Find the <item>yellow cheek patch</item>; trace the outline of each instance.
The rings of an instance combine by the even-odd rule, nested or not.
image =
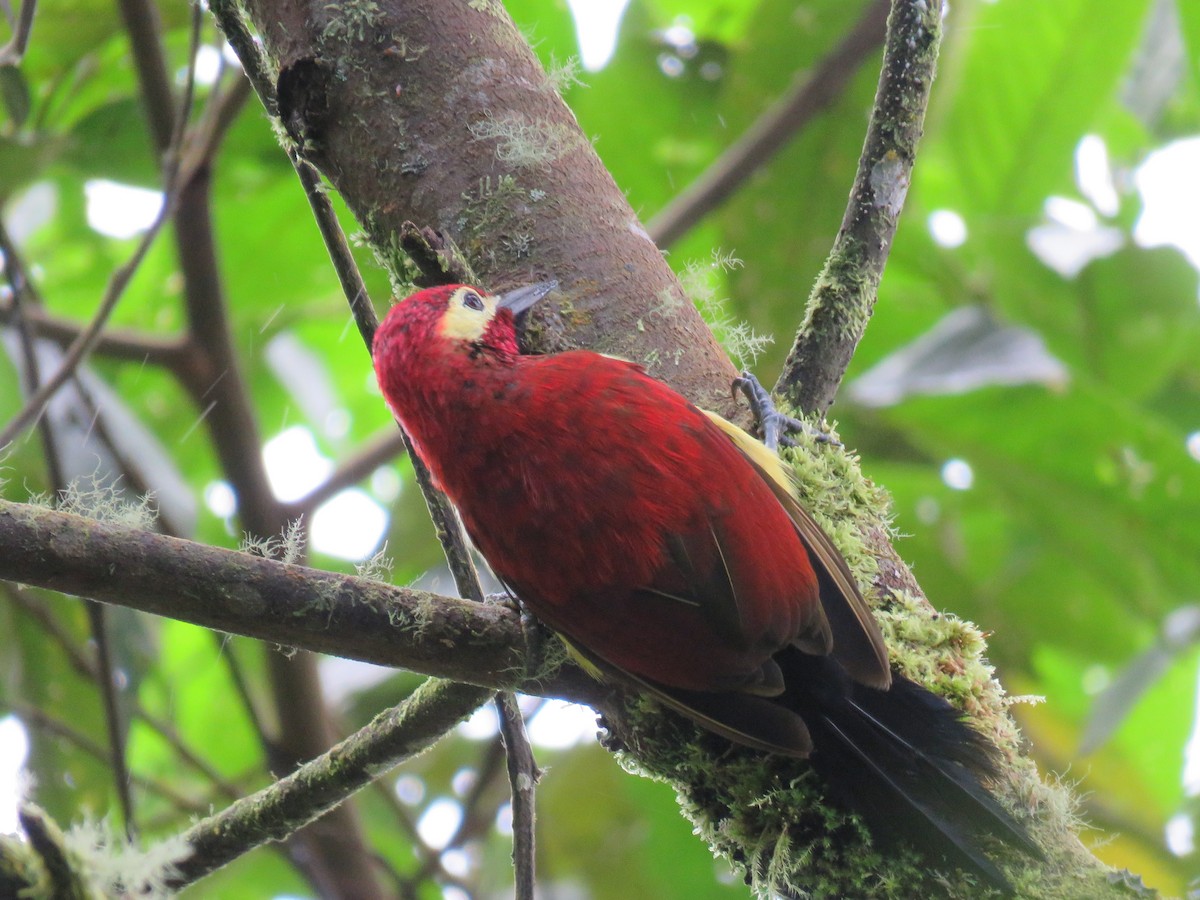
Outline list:
[[[497,303],[495,298],[485,296],[474,289],[465,287],[457,289],[452,295],[449,304],[440,324],[440,334],[448,338],[469,341],[477,341],[482,337],[496,313]],[[471,307],[481,303],[483,308],[477,309]]]

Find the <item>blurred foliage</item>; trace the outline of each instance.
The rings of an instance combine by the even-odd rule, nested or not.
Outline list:
[[[901,546],[933,603],[990,629],[992,658],[1010,691],[1046,699],[1015,707],[1043,770],[1078,782],[1096,853],[1172,894],[1200,873],[1198,857],[1167,850],[1165,823],[1191,821],[1197,804],[1185,791],[1184,755],[1196,715],[1197,653],[1193,643],[1163,638],[1168,614],[1200,599],[1200,328],[1196,271],[1175,248],[1143,248],[1133,237],[1142,206],[1133,175],[1152,152],[1200,131],[1200,11],[1191,0],[965,0],[949,5],[944,51],[919,159],[875,314],[848,381],[914,344],[953,311],[969,305],[1036,336],[1066,372],[1060,380],[1026,378],[1028,358],[1005,359],[1006,377],[972,391],[970,353],[935,394],[912,390],[891,406],[836,405],[842,439],[862,453],[865,470],[893,493]],[[842,0],[631,0],[612,61],[565,96],[634,206],[648,221],[852,27],[864,4]],[[27,59],[4,73],[0,122],[0,203],[51,313],[84,322],[96,306],[109,273],[129,255],[133,241],[103,237],[89,226],[84,185],[98,178],[155,188],[158,176],[125,37],[112,5],[75,0],[40,8]],[[265,439],[303,423],[333,461],[390,427],[303,196],[258,107],[243,109],[218,159],[214,200],[222,271],[234,329]],[[777,338],[758,370],[773,379],[842,214],[877,77],[874,61],[853,78],[839,100],[670,252],[672,265],[707,264],[715,250],[736,255],[745,266],[713,274],[738,315]],[[540,863],[544,884],[589,898],[745,896],[691,835],[665,787],[625,776],[595,745],[542,752]],[[235,697],[228,659],[235,658],[256,701],[268,706],[262,662],[251,646],[173,622],[117,617],[121,668],[144,710],[171,722],[182,740],[242,792],[268,781],[252,723]],[[104,743],[103,715],[93,687],[31,618],[0,597],[1,708],[37,707]],[[194,408],[171,378],[152,367],[96,358],[87,366],[154,435],[198,498],[223,475]],[[368,791],[363,814],[379,852],[401,874],[420,865],[404,828],[486,757],[485,744],[458,736],[400,771],[425,786],[407,806]],[[63,822],[114,805],[105,765],[43,729],[31,729],[38,800]],[[182,327],[181,284],[170,242],[159,242],[119,306],[113,322],[166,336]],[[364,487],[392,506],[390,536],[397,582],[412,582],[440,558],[404,462],[389,467],[405,486],[395,500],[379,478]],[[138,718],[129,729],[132,769],[207,807],[227,801]],[[266,897],[308,890],[279,852],[255,853],[194,889],[193,896]],[[310,350],[342,413],[319,420],[265,361],[266,344],[286,333]],[[577,53],[572,17],[558,0],[512,0],[507,5],[550,68]],[[493,811],[467,845],[470,876],[488,897],[510,891],[507,838],[492,820],[505,797],[501,782],[486,795]],[[413,679],[400,673],[370,687],[339,689],[348,728],[411,691]],[[36,437],[10,450],[4,496],[18,500],[49,486]],[[1156,643],[1168,654],[1130,708],[1105,703],[1104,686]],[[1114,204],[1080,178],[1084,135],[1103,140]],[[187,4],[161,2],[171,71],[185,66]],[[160,792],[138,789],[143,821],[165,834],[187,820]],[[234,526],[201,506],[196,539],[235,546]],[[77,643],[88,639],[84,609],[63,599],[45,601]],[[15,365],[0,355],[0,421],[20,407]],[[1088,721],[1108,715],[1109,741],[1085,759],[1077,751]],[[956,214],[965,238],[951,247],[934,239],[930,215]],[[1074,269],[1047,265],[1047,246],[1092,248]],[[387,282],[365,252],[359,257],[377,302],[387,297]],[[970,465],[969,488],[942,477],[949,459]],[[1190,230],[1200,234],[1194,168],[1179,195],[1192,197]],[[1050,197],[1074,201],[1067,222]],[[316,555],[315,564],[346,569],[348,563]]]

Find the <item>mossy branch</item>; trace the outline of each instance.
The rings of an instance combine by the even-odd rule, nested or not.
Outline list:
[[[894,0],[888,22],[882,69],[865,142],[843,221],[829,256],[810,295],[803,321],[774,390],[796,408],[806,413],[822,414],[829,408],[873,310],[881,277],[907,192],[935,69],[942,31],[941,4],[924,0]]]
[[[173,888],[185,887],[266,842],[283,840],[405,760],[427,750],[475,708],[493,697],[490,689],[439,679],[429,679],[401,704],[378,715],[371,723],[326,752],[268,787],[197,823],[183,835],[192,853],[174,864],[179,876],[170,881]]]
[[[494,689],[509,689],[592,702],[600,692],[584,675],[568,665],[552,674],[531,672],[527,648],[544,643],[539,636],[527,634],[520,616],[507,605],[466,601],[276,561],[35,506],[0,500],[0,578],[98,600],[266,641],[434,675]],[[532,664],[544,670],[555,666],[549,662]]]

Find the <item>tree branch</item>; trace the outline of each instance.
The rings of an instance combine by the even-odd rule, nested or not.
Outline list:
[[[406,439],[402,432],[395,428],[390,428],[369,439],[350,456],[339,463],[327,479],[306,495],[285,505],[285,511],[290,520],[310,513],[335,494],[361,481],[381,466],[386,464],[407,451]]]
[[[402,704],[377,716],[371,724],[274,784],[233,804],[230,808],[193,826],[184,836],[194,851],[192,856],[176,864],[181,876],[172,886],[178,888],[191,883],[265,842],[283,839],[344,801],[347,797],[404,760],[425,750],[465,717],[463,709],[471,710],[489,698],[489,689],[432,678],[424,683]]]
[[[183,366],[183,360],[187,354],[186,340],[145,333],[131,329],[105,328],[96,339],[91,354],[119,360],[156,365],[175,371]],[[24,316],[40,337],[49,339],[66,346],[80,337],[83,328],[77,322],[55,316],[38,307],[24,309]],[[15,322],[18,314],[15,304],[11,302],[0,304],[0,323],[7,324]]]
[[[495,697],[505,749],[510,790],[513,825],[513,846],[512,855],[515,877],[515,900],[535,900],[535,787],[542,774],[536,763],[526,731],[524,717],[512,693],[503,693]]]
[[[0,500],[0,578],[74,594],[261,640],[429,674],[495,689],[513,688],[529,693],[559,696],[587,703],[599,700],[605,692],[573,666],[543,673],[529,668],[549,665],[527,659],[526,647],[538,639],[526,634],[519,615],[506,605],[460,600],[271,560],[48,509]]]
[[[0,66],[14,66],[19,65],[27,48],[38,0],[22,0],[19,16],[13,31],[13,35],[9,42],[0,48]]]
[[[823,413],[828,409],[870,317],[877,295],[877,291],[906,195],[935,70],[941,35],[941,4],[924,0],[894,0],[888,22],[883,64],[867,135],[848,205],[835,243],[810,295],[803,321],[774,391],[804,413]]]

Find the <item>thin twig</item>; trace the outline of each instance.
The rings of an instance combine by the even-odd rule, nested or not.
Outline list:
[[[532,900],[534,879],[533,840],[533,797],[536,767],[523,720],[514,695],[502,692],[494,698],[509,758],[509,772],[513,775],[514,843],[513,857],[519,898]],[[291,157],[306,194],[363,340],[370,354],[377,325],[376,314],[339,223],[314,167],[292,152]],[[410,437],[399,429],[458,591],[463,598],[482,602],[484,593],[458,519],[447,497],[434,486],[426,465],[414,451]]]
[[[81,331],[66,351],[58,369],[42,383],[20,410],[0,431],[0,450],[8,445],[27,427],[41,415],[47,402],[73,375],[78,366],[96,343],[114,309],[174,208],[177,200],[176,185],[172,184],[164,196],[162,207],[145,233],[128,261],[114,272],[109,281],[99,307],[88,326]]]
[[[513,694],[501,693],[494,698],[509,757],[509,771],[519,773],[513,782],[514,844],[518,897],[532,899],[533,881],[533,794],[535,779],[525,773],[537,771],[521,714]],[[314,168],[295,154],[290,155],[307,196],[362,337],[369,353],[372,347],[377,320],[364,284],[336,216]],[[456,514],[445,495],[435,487],[424,461],[414,452],[410,437],[400,428],[402,441],[413,465],[415,477],[425,500],[460,596],[478,602],[483,601],[483,590]],[[519,823],[516,817],[518,811],[523,815]]]
[[[30,727],[64,739],[80,750],[107,765],[111,765],[112,760],[110,751],[70,725],[48,714],[43,710],[33,705],[9,701],[7,707]],[[206,813],[210,807],[207,802],[187,797],[165,782],[135,774],[131,778],[131,783],[166,799],[179,811],[188,814]]]
[[[338,220],[321,184],[318,172],[293,150],[289,155],[306,194],[359,331],[369,353],[372,349],[377,317]],[[427,468],[414,451],[409,437],[402,432],[403,442],[413,464],[415,477],[424,497],[460,596],[477,601],[483,601],[483,591],[456,515],[446,497],[434,487]],[[272,80],[266,75],[266,63],[258,47],[248,36],[239,12],[231,5],[216,3],[212,8],[232,45],[237,49],[242,62],[266,109],[273,111],[276,107]],[[523,722],[508,722],[510,733],[509,746],[532,758]],[[503,719],[516,704],[502,699],[498,707]],[[243,48],[248,56],[240,55]]]
[[[831,252],[809,297],[805,317],[775,388],[794,408],[807,413],[823,413],[828,409],[870,317],[908,187],[935,69],[941,36],[941,4],[924,0],[894,0],[887,28],[883,64],[867,134],[845,215]]]
[[[862,65],[878,48],[883,41],[889,4],[888,0],[874,0],[839,44],[786,96],[775,103],[693,183],[670,202],[647,226],[648,233],[660,247],[665,248],[676,241],[708,213],[720,205],[756,171],[764,165],[842,93]]]
[[[173,146],[173,137],[178,130],[178,118],[161,37],[161,17],[157,6],[148,0],[119,0],[118,5],[130,43],[136,68],[139,74],[139,85],[156,150],[162,156]]]
[[[36,0],[23,0],[12,38],[0,50],[0,66],[16,66],[21,62],[27,48],[37,4]]]
[[[369,354],[371,350],[378,321],[365,286],[332,206],[325,193],[316,169],[295,154],[290,154],[349,304],[352,314]],[[460,596],[477,601],[483,601],[483,591],[455,512],[446,497],[433,486],[432,479],[423,461],[414,453],[410,438],[405,433],[402,440],[411,460],[418,485],[424,497]]]
[[[224,138],[232,126],[251,95],[250,84],[245,77],[240,76],[235,78],[227,89],[215,92],[210,97],[200,121],[186,143],[181,168],[192,171],[211,164]]]
[[[277,112],[274,80],[271,76],[261,47],[251,34],[244,21],[241,5],[233,0],[212,0],[209,6],[219,28],[239,59],[246,75],[268,114],[275,116]]]
[[[369,439],[350,456],[341,462],[328,478],[306,495],[284,506],[289,519],[295,519],[308,514],[338,492],[359,482],[381,466],[388,463],[407,450],[403,434],[395,428],[390,428]]]
[[[118,360],[155,365],[175,371],[184,365],[188,350],[186,341],[180,338],[166,338],[129,329],[105,329],[93,345],[92,354]],[[24,309],[23,314],[39,338],[52,340],[60,345],[69,344],[78,338],[84,327],[76,322],[52,315],[39,307]],[[9,324],[18,321],[18,313],[15,304],[11,303],[0,303],[0,323]]]
[[[378,320],[367,289],[351,253],[349,245],[315,167],[293,152],[289,155],[313,212],[319,230],[361,336],[370,353]]]
[[[259,703],[251,688],[249,679],[235,649],[232,635],[214,630],[213,636],[243,709],[249,720],[250,724],[262,747],[269,748],[272,743],[266,723],[266,717],[259,707]]]
[[[513,843],[512,856],[514,868],[516,900],[533,900],[535,892],[535,787],[542,774],[533,755],[522,714],[513,694],[505,692],[498,695],[495,701],[499,713],[501,733],[506,751],[507,771],[510,785],[513,828]]]
[[[21,612],[33,619],[61,650],[70,666],[82,677],[95,682],[99,677],[98,665],[77,643],[74,637],[44,604],[36,602],[24,591],[6,583],[0,589]],[[158,734],[175,752],[182,761],[210,781],[218,792],[230,799],[235,799],[242,794],[236,786],[222,777],[217,771],[190,748],[172,724],[145,709],[135,695],[131,700],[133,705],[131,713]]]
[[[114,784],[122,814],[125,838],[132,842],[138,836],[133,799],[130,789],[132,779],[126,756],[125,726],[118,701],[117,670],[114,661],[107,619],[108,610],[104,605],[92,600],[84,600],[92,639],[96,648],[97,677],[95,682],[101,697],[109,746],[108,762],[111,767]]]

